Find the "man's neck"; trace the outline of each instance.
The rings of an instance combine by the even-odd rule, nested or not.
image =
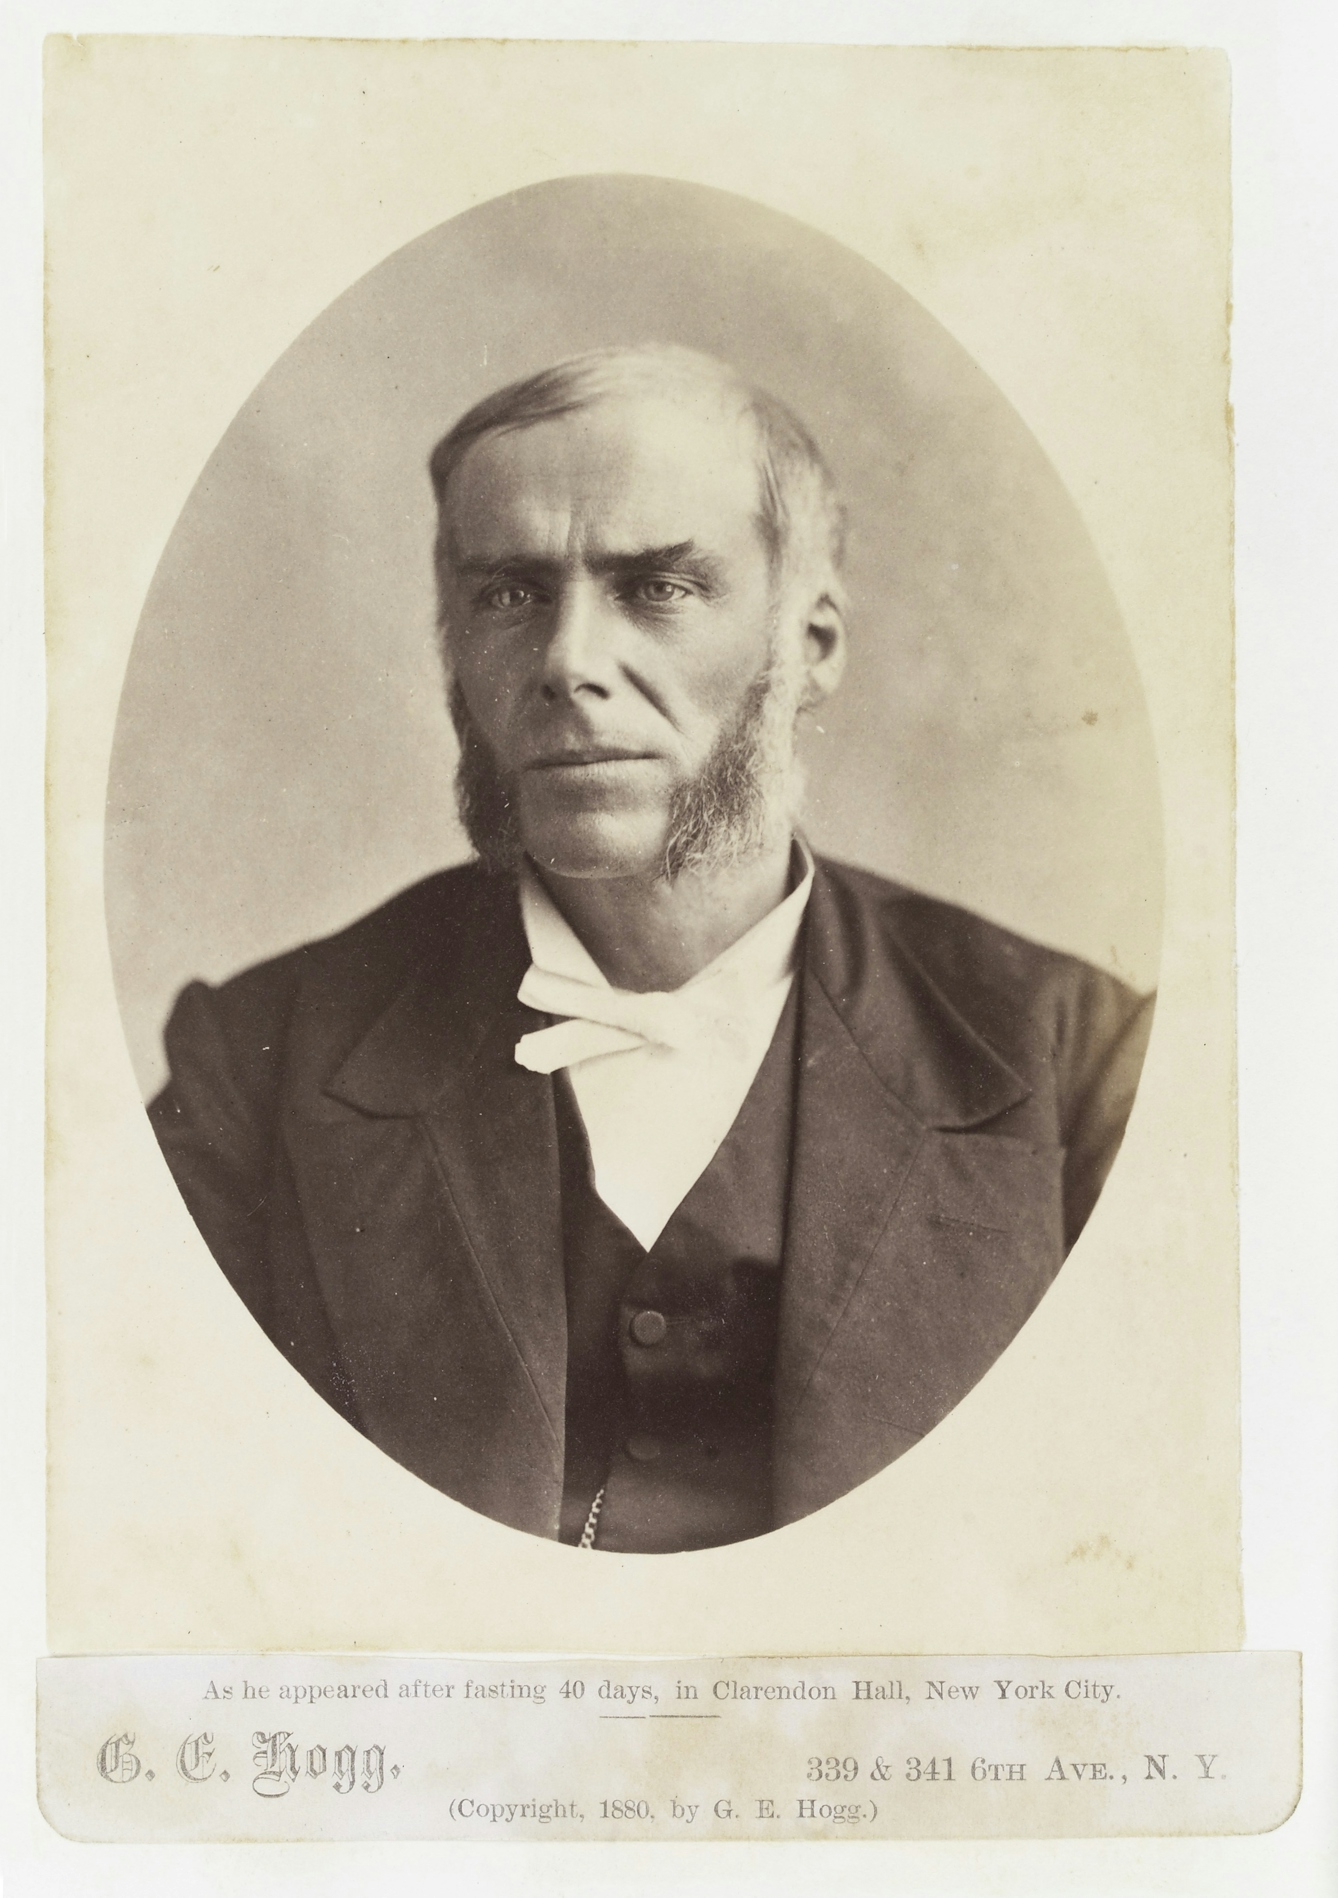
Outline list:
[[[615,987],[634,991],[671,990],[682,986],[736,942],[783,901],[790,883],[791,844],[788,838],[738,863],[686,871],[672,881],[653,876],[603,879],[567,878],[540,871],[544,886],[607,980]]]

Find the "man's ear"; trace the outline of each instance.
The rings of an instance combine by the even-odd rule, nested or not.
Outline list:
[[[833,592],[824,590],[810,605],[805,619],[804,638],[807,689],[805,696],[806,707],[818,704],[835,690],[843,675],[846,661],[846,635],[844,611],[840,601]]]

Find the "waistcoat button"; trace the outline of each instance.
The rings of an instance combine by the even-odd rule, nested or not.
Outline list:
[[[658,1438],[647,1435],[633,1435],[626,1442],[626,1453],[636,1462],[648,1462],[656,1460],[661,1454],[662,1447]]]
[[[655,1310],[647,1309],[636,1313],[631,1320],[630,1327],[631,1336],[639,1344],[647,1347],[657,1345],[665,1338],[668,1328],[667,1321],[661,1313]]]

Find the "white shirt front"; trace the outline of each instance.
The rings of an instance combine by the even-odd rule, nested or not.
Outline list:
[[[546,1073],[565,1067],[589,1139],[596,1192],[648,1251],[712,1159],[739,1112],[774,1035],[793,982],[798,938],[813,881],[813,861],[802,841],[803,880],[776,908],[680,989],[646,994],[612,988],[531,869],[524,870],[521,887],[522,914],[532,961],[518,994],[522,1003],[567,1020],[522,1038],[515,1051],[519,1064]]]

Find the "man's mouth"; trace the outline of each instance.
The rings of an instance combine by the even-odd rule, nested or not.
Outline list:
[[[524,768],[529,771],[549,771],[590,767],[616,763],[649,760],[654,754],[644,750],[618,746],[586,745],[581,747],[562,748],[544,754],[530,761]]]

